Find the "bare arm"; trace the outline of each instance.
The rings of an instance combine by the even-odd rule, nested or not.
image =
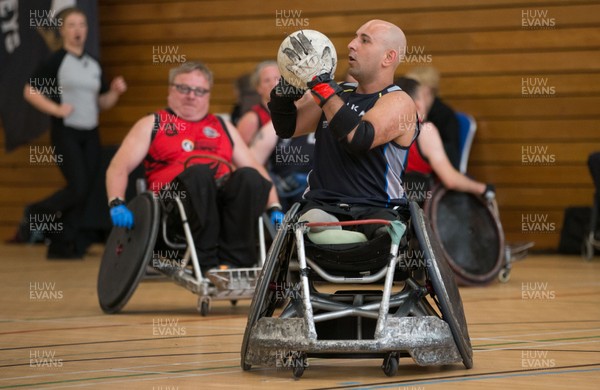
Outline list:
[[[455,169],[450,162],[445,152],[442,141],[437,128],[430,122],[425,122],[423,126],[417,141],[422,152],[428,160],[436,174],[446,188],[453,190],[468,192],[480,196],[486,191],[486,184],[475,181],[462,174]]]
[[[256,161],[246,144],[243,141],[236,128],[229,122],[225,121],[228,130],[234,143],[233,158],[233,162],[236,167],[250,167],[255,169],[266,179],[271,183],[271,179],[268,173],[264,167]],[[266,206],[279,202],[275,186],[273,185],[270,191],[268,201]]]
[[[98,103],[101,110],[106,110],[112,108],[117,102],[121,94],[125,92],[127,88],[124,78],[119,76],[112,80],[110,90],[100,95],[99,94]]]
[[[271,121],[270,121],[262,127],[257,133],[255,137],[253,142],[250,147],[252,154],[259,164],[265,165],[269,157],[272,153],[276,145],[278,140],[278,136],[275,132],[273,125]]]
[[[67,117],[73,111],[73,107],[68,104],[59,104],[48,98],[35,88],[28,84],[26,84],[24,88],[23,95],[24,99],[38,110],[46,114],[62,118]]]
[[[132,128],[126,136],[114,157],[111,161],[106,173],[106,184],[108,200],[118,197],[125,200],[125,193],[128,181],[128,176],[144,159],[150,147],[151,135],[154,122],[154,115],[149,115],[140,119]]]
[[[414,136],[416,121],[416,108],[411,98],[405,92],[394,92],[382,96],[375,104],[361,119],[370,122],[373,126],[375,132],[373,142],[370,148],[373,148],[387,143],[393,141],[402,146],[409,146]],[[334,96],[324,105],[323,110],[329,122],[345,103],[338,96]],[[352,141],[358,125],[347,136],[348,142]]]
[[[243,140],[247,145],[251,145],[259,129],[259,119],[257,113],[253,111],[248,111],[242,116],[237,124],[237,128],[240,135]]]
[[[318,124],[323,112],[319,106],[315,102],[311,96],[310,92],[304,95],[301,99],[296,102],[297,111],[296,128],[294,133],[294,137],[300,136],[314,132],[317,128]]]

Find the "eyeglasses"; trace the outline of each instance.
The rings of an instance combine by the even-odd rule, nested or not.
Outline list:
[[[181,84],[172,84],[178,92],[184,95],[188,95],[192,91],[196,97],[201,97],[205,95],[211,91],[208,89],[200,88],[193,88],[189,86]]]

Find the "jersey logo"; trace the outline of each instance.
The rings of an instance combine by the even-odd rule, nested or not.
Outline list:
[[[183,150],[187,152],[192,152],[190,151],[194,150],[194,144],[191,140],[187,139],[184,139],[182,142],[181,146]]]
[[[177,126],[176,123],[173,123],[169,122],[164,124],[163,129],[165,135],[170,136],[174,136],[178,134]]]
[[[220,137],[220,133],[218,131],[213,128],[206,126],[208,127],[204,127],[203,132],[204,135],[208,138],[216,138]]]

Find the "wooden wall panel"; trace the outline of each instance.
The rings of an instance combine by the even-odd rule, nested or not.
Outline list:
[[[478,126],[470,161],[469,174],[483,181],[495,183],[506,236],[510,240],[536,240],[538,250],[557,248],[565,206],[590,204],[593,190],[586,164],[587,154],[600,148],[600,22],[600,1],[532,0],[420,0],[382,0],[374,2],[355,0],[336,0],[294,3],[277,0],[252,1],[248,0],[103,0],[99,2],[102,60],[107,76],[124,75],[130,87],[117,107],[101,115],[102,140],[106,144],[118,144],[130,127],[140,117],[165,105],[167,73],[172,64],[156,62],[156,50],[174,50],[188,60],[200,59],[206,62],[216,74],[210,105],[213,112],[228,113],[233,105],[233,82],[238,76],[251,71],[258,61],[274,58],[283,36],[297,28],[282,26],[293,22],[324,32],[335,44],[340,61],[336,77],[341,78],[346,70],[347,45],[358,26],[370,18],[382,18],[398,24],[407,34],[410,58],[398,70],[398,75],[417,65],[434,64],[442,73],[441,96],[457,110],[467,112],[476,118]],[[24,148],[12,154],[0,156],[0,170],[4,186],[0,193],[0,233],[16,222],[23,204],[38,197],[63,184],[57,167],[34,167],[28,161],[28,150]],[[553,231],[539,232],[523,230],[521,218],[532,213],[545,215],[556,224]],[[553,93],[528,95],[523,92],[529,81],[545,83]],[[523,25],[523,17],[538,14],[538,21],[552,21],[550,28],[531,28]],[[524,164],[523,159],[531,158],[536,146],[541,157],[553,155],[552,164]],[[35,141],[34,145],[48,145],[46,136]],[[26,195],[15,197],[17,191],[27,191]]]

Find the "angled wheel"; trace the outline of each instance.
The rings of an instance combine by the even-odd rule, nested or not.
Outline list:
[[[210,310],[210,300],[207,298],[200,298],[198,308],[201,315],[202,317],[207,316]]]
[[[433,196],[424,204],[423,209],[431,224],[432,237],[438,241],[441,252],[460,284],[473,285],[488,284],[496,279],[504,263],[504,235],[500,220],[484,200],[472,194],[449,190],[439,185],[433,191]]]
[[[270,248],[257,283],[251,304],[241,350],[241,366],[243,370],[248,370],[252,367],[246,361],[251,333],[254,326],[259,319],[265,317],[270,317],[277,307],[278,302],[276,289],[270,288],[273,283],[284,283],[287,278],[287,269],[290,257],[293,253],[292,247],[293,239],[290,229],[285,228],[293,219],[300,205],[295,203],[286,215],[283,224],[284,228],[279,229]]]
[[[385,357],[382,365],[382,369],[384,372],[386,376],[391,377],[395,376],[397,373],[399,365],[399,358],[397,353],[396,352],[392,352],[385,355],[387,356]]]
[[[307,357],[305,353],[302,353],[301,355],[292,359],[292,372],[293,376],[295,379],[299,379],[303,374],[305,370],[307,363]]]
[[[584,237],[584,240],[582,244],[582,256],[584,260],[588,261],[592,259],[594,255],[594,247],[592,242],[593,238],[593,233]]]
[[[501,269],[498,275],[498,278],[501,283],[506,283],[510,280],[511,270],[508,268],[504,268],[502,269]]]
[[[472,368],[473,364],[472,349],[461,297],[452,271],[445,260],[440,244],[433,234],[429,222],[421,209],[414,201],[410,205],[412,227],[427,261],[427,271],[438,301],[443,320],[447,322],[449,326],[465,367]]]
[[[132,199],[127,206],[132,212],[134,216],[134,227],[130,229],[114,227],[108,237],[99,270],[97,285],[97,290],[100,306],[105,313],[117,313],[123,308],[130,298],[146,272],[146,267],[151,260],[159,228],[159,205],[151,192],[145,192]]]

